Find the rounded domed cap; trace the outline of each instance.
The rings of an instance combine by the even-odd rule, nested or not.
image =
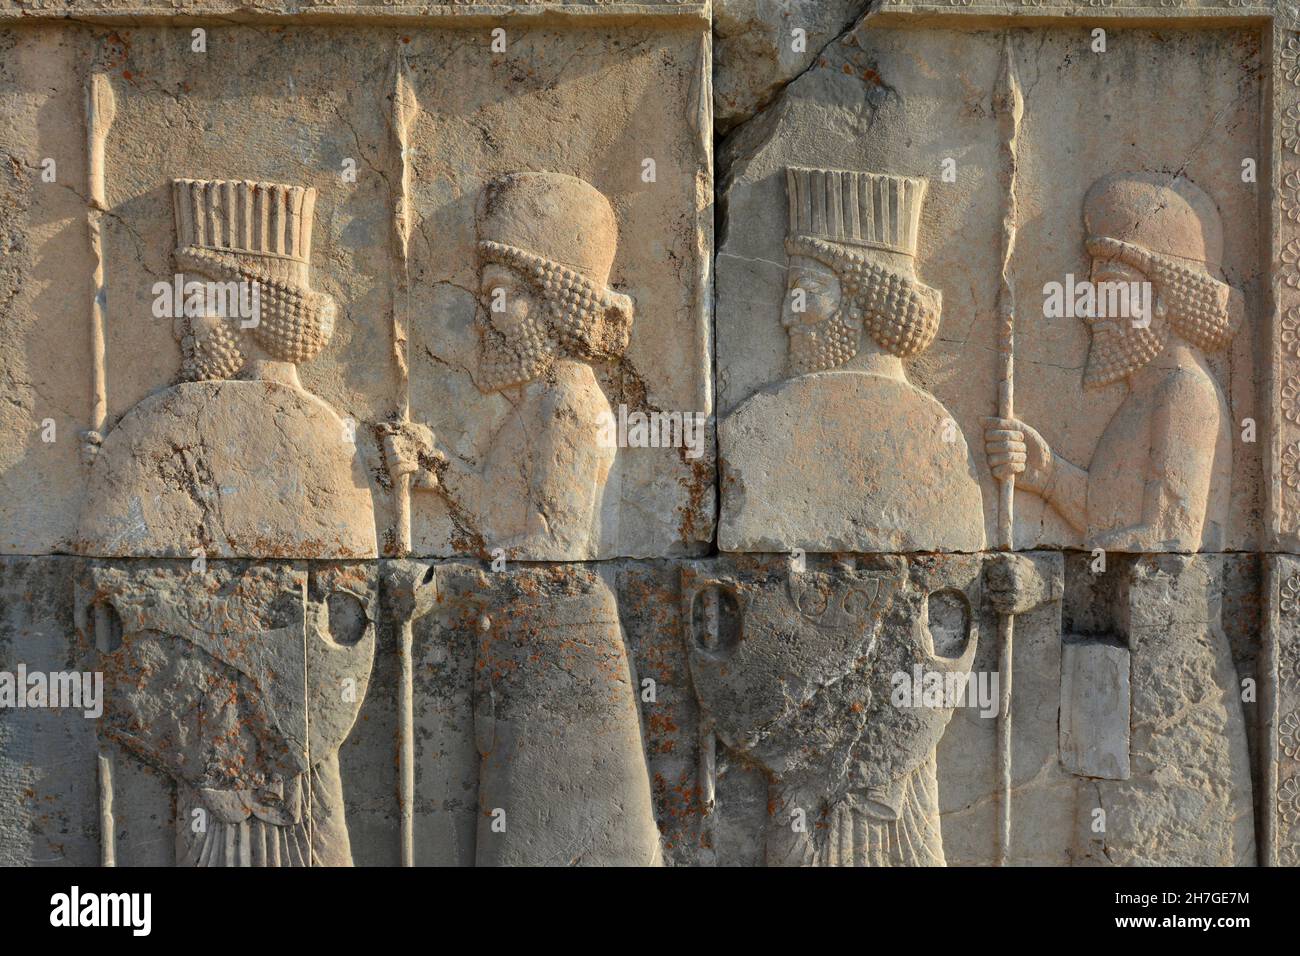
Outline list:
[[[558,263],[579,273],[598,285],[606,286],[617,245],[617,222],[610,203],[603,194],[583,180],[563,174],[544,172],[519,172],[505,175],[488,184],[481,195],[478,212],[478,240],[504,244]]]
[[[1209,196],[1186,178],[1157,173],[1118,173],[1101,178],[1089,189],[1084,202],[1084,221],[1089,238],[1109,238],[1139,246],[1150,252],[1202,263],[1217,271],[1222,259],[1223,237],[1219,211]]]

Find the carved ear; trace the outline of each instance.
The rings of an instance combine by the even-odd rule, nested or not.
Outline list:
[[[1154,293],[1154,300],[1152,308],[1152,316],[1163,321],[1168,320],[1168,307],[1163,294],[1159,285],[1153,285]]]

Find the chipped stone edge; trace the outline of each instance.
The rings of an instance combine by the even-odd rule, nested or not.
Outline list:
[[[501,20],[527,17],[535,22],[593,26],[635,19],[653,19],[663,26],[711,24],[711,2],[618,2],[599,5],[581,5],[562,2],[529,3],[524,0],[476,5],[447,5],[428,3],[388,3],[324,5],[299,4],[289,0],[278,0],[265,6],[230,0],[202,0],[183,7],[161,0],[144,0],[119,6],[91,5],[59,0],[42,7],[21,6],[10,0],[0,0],[0,23],[69,20],[90,23],[129,23],[182,22],[218,19],[231,23],[265,22],[304,25],[358,20],[370,23],[417,23],[450,28],[475,27]],[[102,4],[105,0],[90,0]]]

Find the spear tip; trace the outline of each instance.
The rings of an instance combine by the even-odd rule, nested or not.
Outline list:
[[[1016,67],[1015,55],[1009,31],[1004,37],[1001,59],[1001,67],[993,103],[994,112],[1000,116],[1010,118],[1013,124],[1019,124],[1023,114],[1023,97]]]

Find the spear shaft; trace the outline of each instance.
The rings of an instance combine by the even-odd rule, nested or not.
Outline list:
[[[1004,419],[1014,418],[1014,339],[1015,311],[1014,290],[1011,279],[1011,262],[1014,251],[1017,227],[1016,179],[1018,170],[1017,137],[1023,112],[1023,98],[1016,70],[1010,33],[1005,37],[1000,74],[992,108],[998,120],[1000,141],[1001,177],[1005,198],[1001,231],[1001,264],[997,299],[999,368],[997,394],[997,414]],[[999,803],[999,837],[997,859],[998,865],[1007,865],[1010,855],[1011,827],[1012,748],[1011,698],[1013,673],[1014,615],[1002,612],[999,616],[999,671],[1001,676],[998,727]],[[999,480],[997,547],[1002,551],[1013,550],[1014,474]]]
[[[392,113],[392,135],[401,163],[399,186],[393,209],[393,241],[401,266],[393,309],[393,348],[399,372],[401,392],[397,428],[410,419],[409,380],[409,242],[411,223],[409,128],[414,121],[418,108],[406,58],[399,44],[395,63]],[[400,670],[398,709],[399,727],[399,802],[402,866],[414,866],[414,816],[415,782],[413,663],[413,609],[401,622],[398,647]],[[411,478],[408,473],[394,477],[396,507],[397,553],[405,558],[411,551]]]
[[[88,236],[94,260],[90,328],[91,366],[92,373],[90,425],[86,437],[88,450],[98,448],[107,430],[106,336],[107,308],[104,249],[102,231],[104,213],[108,210],[105,169],[107,136],[116,114],[116,100],[108,75],[97,68],[87,75],[84,101],[88,197],[87,218]],[[114,800],[115,757],[110,746],[101,738],[98,746],[97,765],[101,866],[116,866]],[[95,605],[92,625],[97,650],[102,655],[109,652],[109,619],[102,606]],[[94,455],[87,453],[86,460],[91,461]]]

